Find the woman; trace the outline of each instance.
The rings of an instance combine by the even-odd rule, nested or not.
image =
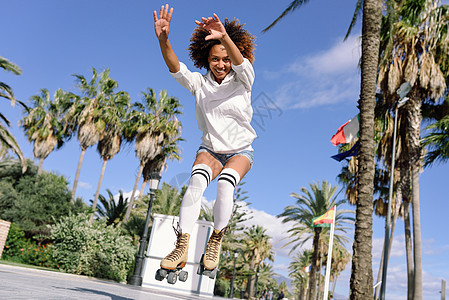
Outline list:
[[[226,19],[224,25],[216,15],[195,22],[198,26],[193,32],[189,49],[191,58],[196,67],[208,70],[205,75],[188,70],[185,64],[179,61],[172,48],[168,38],[173,10],[167,5],[161,7],[159,15],[154,11],[155,32],[158,39],[163,57],[172,77],[191,92],[195,97],[195,109],[199,128],[203,133],[202,142],[197,152],[188,187],[182,201],[178,227],[175,231],[177,235],[177,241],[175,249],[161,261],[161,268],[171,270],[184,267],[187,261],[190,234],[200,213],[202,196],[207,186],[218,176],[217,185],[217,196],[214,206],[214,230],[208,242],[202,264],[206,270],[214,270],[218,265],[222,239],[233,210],[233,196],[235,187],[251,168],[253,161],[253,149],[250,145],[257,136],[250,124],[252,116],[251,97],[251,90],[254,79],[254,71],[252,65],[255,38],[250,34],[235,20],[230,22]]]

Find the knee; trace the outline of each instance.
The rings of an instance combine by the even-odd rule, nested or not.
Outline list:
[[[238,172],[231,168],[225,168],[219,175],[217,185],[217,189],[221,186],[228,187],[229,189],[229,183],[232,187],[232,189],[234,189],[240,181],[240,176]]]

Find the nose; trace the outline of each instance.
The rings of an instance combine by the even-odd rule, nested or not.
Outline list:
[[[224,66],[224,61],[223,60],[219,60],[218,65],[219,68],[223,68]]]

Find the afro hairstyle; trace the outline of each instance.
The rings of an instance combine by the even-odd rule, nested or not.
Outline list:
[[[208,61],[210,49],[217,44],[221,44],[219,40],[215,39],[209,40],[205,40],[205,37],[209,35],[209,33],[205,28],[197,26],[192,34],[190,41],[190,45],[188,49],[190,53],[190,57],[194,63],[194,64],[198,69],[204,68],[209,71],[209,63]],[[243,25],[236,19],[230,22],[226,17],[224,24],[227,33],[240,51],[243,57],[247,58],[252,64],[254,61],[255,37],[248,32],[247,30],[243,29]]]

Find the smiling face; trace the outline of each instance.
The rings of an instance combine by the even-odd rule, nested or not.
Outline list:
[[[215,44],[217,45],[212,46],[209,53],[209,67],[211,71],[214,76],[216,82],[220,84],[226,76],[231,70],[231,61],[224,46],[220,44]]]

